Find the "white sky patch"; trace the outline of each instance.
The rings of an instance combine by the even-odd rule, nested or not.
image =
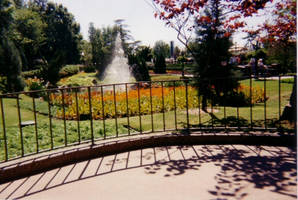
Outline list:
[[[96,28],[100,28],[114,25],[114,21],[118,19],[125,19],[124,24],[128,25],[128,29],[135,40],[139,40],[145,45],[150,45],[152,48],[156,41],[161,40],[168,43],[174,40],[174,44],[183,48],[183,46],[177,39],[177,32],[171,28],[166,26],[164,21],[154,17],[154,9],[148,4],[148,0],[50,0],[53,2],[62,4],[74,15],[76,20],[81,26],[81,32],[86,41],[88,38],[89,23],[93,22]],[[264,17],[265,12],[261,10],[260,14],[261,16],[249,18],[247,20],[249,27],[255,27],[259,24],[264,21],[266,17]],[[244,46],[245,42],[242,38],[246,35],[239,32],[233,37],[238,46]]]

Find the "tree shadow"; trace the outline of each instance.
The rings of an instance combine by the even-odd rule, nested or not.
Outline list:
[[[297,198],[296,193],[288,191],[288,187],[296,187],[296,149],[287,147],[253,146],[249,146],[239,145],[235,146],[231,145],[199,145],[197,146],[180,146],[158,147],[138,150],[94,159],[55,169],[51,171],[35,175],[35,179],[30,176],[20,180],[0,185],[0,197],[17,199],[27,197],[68,184],[112,173],[138,168],[144,168],[144,173],[149,176],[159,173],[165,178],[181,176],[192,170],[198,171],[206,164],[212,164],[219,168],[219,172],[210,172],[216,182],[213,188],[208,188],[208,193],[216,198],[233,198],[242,199],[247,196],[246,187],[249,182],[255,188],[262,189],[266,189],[276,193],[284,195],[290,198]],[[18,192],[24,187],[27,190],[21,194]],[[78,174],[76,178],[72,178],[75,171]],[[93,168],[89,167],[93,164]]]
[[[287,132],[292,133],[296,132],[295,131],[295,127],[288,124],[283,121],[281,121],[276,118],[268,119],[264,120],[253,120],[251,121],[246,119],[242,117],[230,116],[228,116],[224,118],[219,118],[212,113],[208,113],[211,117],[211,119],[200,124],[190,124],[191,129],[192,128],[210,128],[215,127],[236,128],[234,127],[241,129],[255,129],[255,128],[267,130],[268,129],[275,129],[281,133]],[[187,123],[184,123],[182,126],[187,127]]]
[[[254,188],[263,189],[267,188],[274,192],[293,198],[297,198],[296,193],[292,193],[288,191],[288,187],[296,187],[296,177],[297,173],[296,169],[297,165],[296,158],[296,150],[292,149],[288,153],[277,147],[271,147],[276,149],[274,150],[261,147],[253,147],[245,146],[245,149],[236,147],[232,145],[224,146],[206,146],[197,153],[198,157],[194,159],[181,160],[157,163],[153,166],[149,166],[146,168],[151,174],[155,174],[162,166],[166,165],[167,172],[164,176],[166,177],[182,175],[189,170],[200,170],[201,166],[207,163],[212,163],[220,168],[220,172],[216,174],[214,178],[217,183],[214,188],[207,191],[212,195],[219,198],[224,198],[232,197],[238,199],[242,199],[249,194],[245,190],[247,183],[251,183]],[[185,148],[191,148],[195,151],[198,151],[191,146]],[[262,156],[262,155],[265,151],[266,155]],[[154,167],[158,165],[158,169]]]

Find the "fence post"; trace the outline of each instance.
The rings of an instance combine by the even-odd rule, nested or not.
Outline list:
[[[65,90],[61,89],[62,95],[62,102],[63,114],[64,128],[65,145],[66,147],[68,142],[67,135],[66,122],[65,107],[65,101],[64,97],[65,99],[64,91]]]
[[[17,109],[18,115],[19,129],[20,133],[21,145],[21,154],[23,158],[24,155],[24,147],[23,134],[21,120],[20,104],[19,101],[19,94],[17,94]]]
[[[4,98],[0,97],[1,110],[2,118],[2,123],[3,135],[4,143],[5,157],[5,161],[8,161],[8,153],[7,140],[6,129],[5,120],[5,116],[3,103],[3,99]]]
[[[50,128],[49,126],[50,130],[51,144],[51,148],[53,151],[54,145],[53,137],[52,126],[52,121],[51,114],[52,116],[51,111],[51,101],[49,91],[47,91],[48,103],[48,110],[49,122]]]
[[[36,143],[36,153],[40,152],[39,151],[39,148],[38,135],[37,123],[36,108],[35,98],[33,97],[32,96],[33,106],[34,119],[35,125],[34,123],[35,127],[35,131]]]
[[[91,89],[89,85],[88,89],[88,93],[89,105],[90,121],[91,135],[91,140],[93,146],[94,144],[94,136],[93,127],[93,123],[92,108],[91,93]]]

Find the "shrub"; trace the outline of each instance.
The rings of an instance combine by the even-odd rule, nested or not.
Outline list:
[[[28,89],[28,91],[34,91],[41,90],[45,89],[44,84],[43,86],[44,82],[43,80],[36,77],[32,78],[30,78],[25,81]],[[41,97],[45,96],[45,92],[35,92],[33,93],[29,93],[28,92],[29,96],[37,98],[37,97]]]
[[[163,55],[160,55],[156,56],[156,57],[154,61],[154,69],[153,67],[154,73],[158,73],[163,74],[161,73],[166,73],[166,68],[165,57]]]
[[[88,65],[83,68],[84,72],[89,73],[96,72],[96,70],[95,66],[92,65]]]
[[[282,83],[294,84],[295,81],[294,78],[288,78],[286,79],[282,79],[281,82]]]
[[[34,69],[36,70],[26,71],[22,72],[22,76],[26,79],[28,78],[41,77],[41,70],[39,69]]]
[[[66,65],[66,66],[62,68],[59,72],[59,76],[62,78],[64,77],[71,76],[78,73],[80,70],[80,66],[78,65]]]
[[[232,91],[230,91],[226,94],[221,94],[218,98],[217,96],[217,101],[219,105],[232,106],[238,106],[238,107],[254,105],[258,103],[262,103],[266,101],[268,98],[268,96],[265,100],[264,95],[264,89],[261,88],[257,86],[250,89],[250,88],[251,87],[240,84],[240,86]]]

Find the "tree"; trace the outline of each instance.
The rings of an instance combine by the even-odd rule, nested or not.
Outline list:
[[[190,36],[193,28],[193,23],[190,23],[190,19],[195,19],[195,21],[200,21],[204,20],[201,10],[205,7],[208,1],[178,0],[152,0],[154,9],[156,10],[155,16],[165,21],[167,25],[168,25],[177,31],[177,37],[191,53],[191,50],[188,45],[191,38]],[[268,37],[269,41],[280,39],[281,41],[285,40],[288,41],[294,39],[296,34],[296,0],[287,0],[285,1],[280,1],[274,9],[273,7],[273,13],[277,14],[277,20],[273,20],[273,24],[266,24],[264,27],[270,37]],[[257,14],[259,10],[266,9],[266,7],[271,0],[224,0],[225,10],[223,14],[227,17],[223,23],[226,29],[232,33],[232,31],[245,26],[245,18]],[[296,96],[294,89],[291,96]],[[272,10],[268,12],[272,13]],[[291,113],[297,113],[296,111]],[[296,106],[294,106],[296,110]]]
[[[82,52],[81,63],[82,63],[87,66],[91,66],[92,64],[92,52],[91,43],[89,41],[83,40],[81,43],[81,44],[80,48]]]
[[[197,29],[197,36],[194,48],[191,50],[194,54],[197,66],[194,69],[194,73],[197,78],[196,83],[199,91],[199,95],[203,97],[202,100],[202,106],[203,110],[207,111],[207,99],[214,99],[214,95],[219,99],[222,93],[226,94],[234,91],[232,90],[238,86],[237,80],[231,78],[232,74],[232,66],[228,63],[230,56],[229,50],[232,45],[230,37],[225,34],[228,33],[224,30],[222,22],[223,19],[221,13],[220,4],[220,0],[210,0],[208,5],[205,9],[205,18],[197,23],[196,31]]]
[[[133,37],[132,37],[128,28],[128,25],[124,24],[124,20],[122,19],[117,19],[119,20],[115,20],[115,25],[116,23],[117,30],[120,35],[122,41],[122,45],[124,52],[128,59],[128,64],[130,65],[130,69],[136,81],[150,81],[149,71],[147,66],[146,61],[150,61],[152,57],[151,52],[151,48],[146,46],[140,46],[140,41],[135,41]]]
[[[169,57],[170,53],[170,50],[169,45],[162,41],[157,41],[154,46],[153,48],[154,64],[154,72],[157,73],[166,73],[166,67],[165,58]]]
[[[146,61],[150,61],[152,57],[151,52],[151,48],[146,46],[140,46],[136,48],[136,51],[131,51],[129,55],[128,56],[128,64],[131,66],[132,72],[137,82],[138,81],[150,81],[150,77]]]
[[[108,64],[111,62],[114,45],[114,43],[118,29],[117,26],[111,27],[105,27],[101,29],[95,28],[93,23],[90,23],[89,28],[89,39],[91,46],[92,62],[93,66],[97,69],[98,75],[101,78]]]
[[[0,75],[4,76],[6,80],[4,92],[13,92],[22,91],[24,87],[24,82],[21,76],[22,63],[21,58],[19,51],[16,47],[12,40],[9,37],[3,36],[0,39],[0,68],[1,70]]]
[[[152,5],[155,11],[155,17],[158,17],[166,23],[170,27],[177,31],[177,38],[187,49],[191,54],[191,50],[189,47],[189,43],[192,39],[192,35],[195,21],[201,21],[206,19],[202,11],[207,5],[209,1],[207,0],[202,1],[186,0],[152,0]],[[235,30],[241,27],[245,27],[245,18],[252,16],[257,13],[259,9],[264,9],[270,0],[226,0],[222,1],[223,11],[222,15],[226,17],[223,23],[225,28],[229,32],[226,34],[231,34]]]
[[[46,46],[44,55],[49,55],[46,57],[50,57],[55,54],[56,50],[64,51],[65,60],[63,61],[68,64],[74,64],[79,63],[80,57],[79,45],[82,38],[80,31],[80,24],[76,23],[73,15],[68,12],[67,8],[63,7],[62,5],[58,5],[53,3],[48,3],[45,11],[42,15],[47,25],[47,27],[45,31],[47,40],[46,41]]]
[[[297,38],[296,15],[297,9],[295,0],[286,0],[277,3],[275,7],[273,20],[271,20],[271,23],[267,22],[262,26],[261,30],[265,31],[266,35],[262,38],[264,42],[266,42],[269,47],[275,54],[280,55],[279,60],[281,65],[284,72],[289,69],[291,69],[296,73],[296,59],[297,43],[296,45]],[[289,103],[284,109],[281,120],[288,120],[292,122],[297,123],[297,84],[294,80],[294,85],[292,89],[291,97]]]
[[[43,21],[46,25],[44,32],[45,32],[45,40],[39,49],[40,58],[44,60],[43,73],[43,78],[47,81],[54,85],[59,79],[58,73],[61,68],[64,64],[75,64],[80,62],[80,51],[79,46],[82,39],[80,32],[80,28],[79,24],[75,22],[73,15],[69,13],[67,9],[61,5],[56,4],[49,2],[48,4],[47,0],[33,0],[35,1],[29,2],[28,7],[34,11],[38,12]]]
[[[245,46],[247,47],[251,47],[253,50],[257,50],[261,48],[260,45],[261,45],[260,38],[260,30],[245,30],[246,34],[247,32],[247,36],[242,38],[247,40],[247,42]]]
[[[181,57],[182,52],[178,46],[177,45],[174,49],[174,57],[175,59],[179,57],[180,55]]]
[[[270,56],[274,57],[277,62],[281,65],[281,72],[284,73],[289,71],[296,72],[296,47],[297,49],[296,42],[297,38],[296,37],[297,32],[296,27],[296,1],[290,0],[286,0],[277,3],[275,9],[273,13],[273,19],[269,22],[267,20],[259,30],[263,32],[264,36],[261,38],[263,43],[265,44],[271,55]]]
[[[24,83],[21,77],[22,62],[21,59],[20,52],[16,45],[12,39],[13,26],[14,20],[13,15],[15,11],[14,3],[9,0],[2,0],[0,3],[0,27],[1,25],[0,34],[0,76],[4,76],[5,80],[4,87],[4,91],[7,92],[21,91],[24,87]]]
[[[24,5],[24,4],[23,0],[13,0],[16,8],[19,9],[21,9]]]
[[[47,25],[45,23],[37,12],[32,10],[29,8],[22,8],[16,10],[15,15],[15,25],[14,23],[15,30],[13,34],[13,39],[21,51],[23,67],[22,70],[30,70],[35,69],[36,65],[36,60],[40,58],[40,54],[39,52],[41,47],[46,40],[45,33],[45,29]]]

